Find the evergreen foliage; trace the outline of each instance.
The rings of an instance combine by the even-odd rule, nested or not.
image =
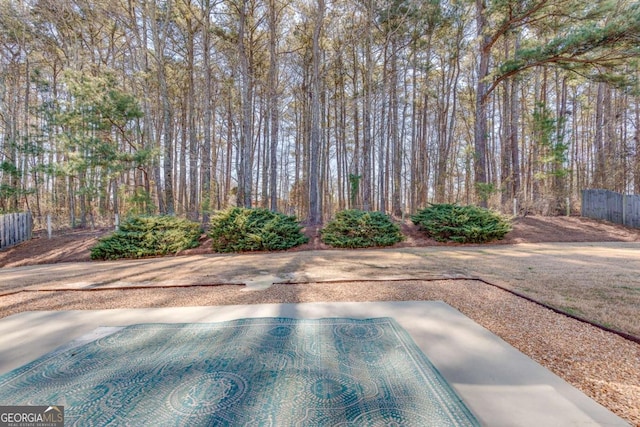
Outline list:
[[[621,5],[616,2],[599,2],[596,7],[584,7],[576,12],[575,19],[562,22],[562,30],[549,40],[545,38],[528,40],[516,51],[514,56],[501,64],[496,75],[498,80],[505,76],[512,75],[533,67],[551,65],[574,72],[595,81],[602,81],[621,88],[637,86],[637,77],[628,71],[628,65],[635,61],[639,51],[637,39],[640,28],[640,4],[630,4],[623,12],[617,8]]]
[[[388,216],[380,212],[369,212],[358,210],[345,210],[337,213],[335,219],[328,223],[321,233],[323,242],[334,247],[345,248],[358,248],[390,246],[403,240],[403,237],[398,226],[392,222]]]
[[[552,166],[543,169],[545,172],[538,174],[537,178],[543,178],[547,175],[555,176],[561,178],[568,175],[569,171],[565,166],[568,160],[568,156],[569,144],[564,141],[564,134],[559,130],[564,129],[564,125],[565,117],[555,118],[552,111],[543,103],[537,103],[533,112],[533,128],[538,144],[542,149],[543,155],[540,161],[545,164]],[[546,172],[549,168],[551,172]]]
[[[213,249],[217,252],[232,252],[255,251],[284,250],[306,243],[308,239],[301,231],[302,227],[294,216],[290,216],[260,208],[247,208],[236,207],[216,213],[211,217],[209,235],[213,240]]]
[[[434,204],[429,207],[419,211],[416,215],[412,216],[412,221],[422,229],[430,237],[443,242],[450,241],[460,243],[482,243],[502,239],[511,229],[511,223],[499,214],[490,210],[473,206],[461,206],[453,204]]]
[[[100,259],[138,258],[176,253],[182,250],[197,247],[199,243],[198,240],[202,233],[200,225],[194,222],[171,216],[135,216],[125,220],[116,232],[109,236],[99,240],[98,244],[91,249],[91,258],[95,260]]]
[[[52,121],[49,125],[59,125],[64,131],[60,136],[60,141],[64,150],[67,154],[65,161],[52,165],[50,173],[60,176],[68,176],[79,180],[80,188],[77,193],[89,202],[98,198],[105,199],[111,190],[110,185],[112,181],[119,179],[123,172],[134,170],[145,170],[158,155],[156,150],[134,142],[139,131],[137,123],[144,115],[135,97],[119,89],[116,76],[110,73],[93,76],[80,72],[66,71],[62,77],[69,88],[70,99],[56,103],[52,106],[43,106],[51,116]],[[135,190],[138,194],[130,199],[133,203],[133,212],[150,214],[154,209],[149,197],[140,197],[141,188],[136,185]],[[122,140],[127,142],[126,150],[122,148]]]

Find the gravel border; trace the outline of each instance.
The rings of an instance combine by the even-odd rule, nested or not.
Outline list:
[[[26,292],[0,297],[0,318],[24,311],[43,310],[66,310],[245,304],[313,302],[350,301],[403,301],[442,300],[494,333],[598,402],[634,425],[640,427],[640,345],[616,335],[550,310],[505,291],[477,280],[434,280],[426,281],[317,283],[275,285],[265,290],[248,292],[243,286],[223,285],[152,289],[114,289],[86,292],[50,291]]]

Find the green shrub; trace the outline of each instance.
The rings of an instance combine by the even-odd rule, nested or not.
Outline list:
[[[435,204],[420,211],[412,217],[413,223],[419,226],[430,237],[443,242],[449,241],[461,243],[482,243],[503,238],[512,229],[509,221],[498,213],[485,209],[473,206],[462,206],[451,204]]]
[[[285,250],[308,242],[308,238],[301,232],[302,228],[294,217],[260,208],[252,209],[236,207],[219,212],[212,216],[210,223],[209,236],[213,239],[213,251],[220,252],[264,251],[275,250]]]
[[[357,210],[346,210],[337,213],[336,217],[321,231],[322,240],[327,244],[335,247],[346,248],[359,248],[389,246],[394,244],[403,240],[403,237],[398,226],[392,222],[388,216],[380,212],[368,212]]]
[[[202,233],[200,225],[194,222],[171,216],[135,216],[127,218],[113,234],[101,239],[91,250],[91,259],[100,259],[139,258],[149,256],[165,255],[171,253],[176,253],[182,250],[197,247],[199,244],[198,240]]]

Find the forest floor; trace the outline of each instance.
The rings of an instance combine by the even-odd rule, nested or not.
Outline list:
[[[634,229],[606,222],[579,217],[557,217],[527,216],[516,218],[513,223],[513,229],[503,240],[491,243],[491,245],[503,245],[525,243],[573,242],[640,242],[640,229]],[[79,262],[90,261],[90,249],[96,244],[98,239],[109,234],[113,229],[97,228],[95,229],[65,230],[55,233],[50,240],[44,231],[36,232],[32,240],[0,252],[0,268],[66,262]],[[407,221],[402,224],[402,231],[406,239],[390,248],[442,246],[451,247],[466,245],[438,242],[425,236],[415,225]],[[307,228],[303,230],[310,239],[309,243],[293,248],[288,252],[331,249],[320,240],[319,228]],[[200,247],[185,251],[179,255],[213,254],[209,238],[203,235]]]

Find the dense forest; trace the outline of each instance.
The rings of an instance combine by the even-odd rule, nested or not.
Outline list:
[[[413,213],[431,203],[452,202],[547,214],[565,212],[567,202],[577,207],[582,188],[603,188],[621,192],[640,193],[640,94],[637,90],[640,52],[640,6],[636,1],[517,0],[0,0],[0,213],[29,209],[38,220],[48,213],[75,226],[86,225],[90,218],[111,218],[114,214],[143,213],[175,214],[206,222],[211,212],[231,206],[258,206],[297,216],[311,224],[327,221],[338,211],[348,208],[379,211],[398,216]]]

